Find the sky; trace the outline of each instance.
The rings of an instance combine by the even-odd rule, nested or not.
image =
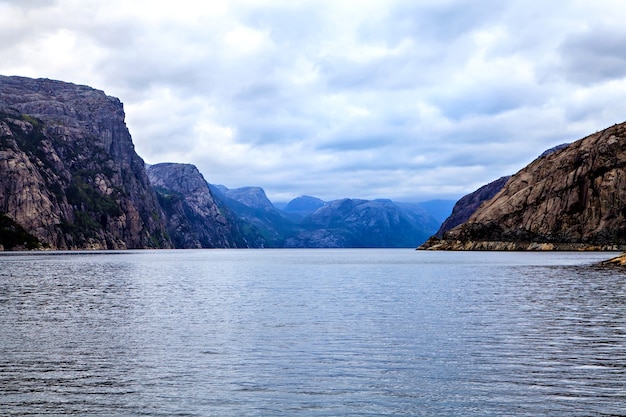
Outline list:
[[[496,0],[131,0],[0,0],[0,74],[62,80],[91,86],[122,100],[137,153],[148,163],[175,162],[195,164],[208,182],[232,188],[260,185],[273,202],[287,201],[302,194],[329,200],[340,198],[387,198],[407,202],[458,198],[497,178],[517,172],[548,148],[578,139],[626,119],[626,4],[621,0],[576,1]]]

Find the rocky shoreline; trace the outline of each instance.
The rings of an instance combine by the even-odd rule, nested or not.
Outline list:
[[[626,251],[626,245],[597,245],[581,243],[554,243],[526,242],[520,241],[516,242],[508,241],[466,241],[443,239],[439,239],[432,236],[429,240],[417,248],[417,250],[467,251]]]

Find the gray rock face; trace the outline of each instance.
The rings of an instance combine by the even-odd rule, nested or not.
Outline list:
[[[455,205],[450,216],[444,221],[435,235],[436,237],[441,238],[445,232],[467,221],[470,217],[478,208],[482,203],[492,198],[499,192],[511,176],[500,177],[499,179],[481,187],[477,190],[461,198]]]
[[[246,206],[257,209],[274,210],[274,207],[271,202],[267,197],[264,190],[259,187],[244,187],[236,189],[227,189],[223,191],[226,196],[231,199],[237,201]]]
[[[0,212],[15,221],[49,248],[68,249],[86,248],[103,249],[170,247],[155,195],[148,182],[143,161],[135,152],[131,137],[125,124],[123,107],[119,100],[89,87],[44,79],[0,76]]]
[[[453,228],[467,221],[474,212],[479,208],[481,204],[493,198],[504,186],[511,176],[509,175],[498,179],[461,198],[454,206],[451,215],[444,221],[435,235],[436,238],[442,238],[444,233]],[[537,158],[539,159],[559,150],[566,148],[570,143],[563,143],[545,151]]]
[[[225,187],[212,185],[210,184],[210,188],[214,195],[219,206],[233,213],[235,223],[239,224],[240,229],[259,232],[264,242],[261,246],[268,247],[282,247],[286,236],[291,235],[295,226],[291,221],[284,216],[284,213],[275,208],[266,196],[265,191],[259,187],[247,187],[236,189],[229,189]]]
[[[218,206],[203,176],[194,165],[173,163],[162,163],[146,167],[151,184],[156,189],[160,204],[166,217],[168,231],[176,248],[225,248],[248,247],[263,247],[263,241],[259,235],[250,234],[246,235],[239,230],[237,223],[228,212]]]
[[[539,158],[513,176],[499,192],[471,215],[467,222],[446,232],[441,240],[432,239],[424,247],[438,249],[521,250],[525,249],[552,250],[556,249],[623,250],[626,246],[626,124],[621,123],[573,143],[566,147]]]

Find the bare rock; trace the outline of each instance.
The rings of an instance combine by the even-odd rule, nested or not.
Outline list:
[[[171,247],[162,219],[156,196],[149,184],[143,161],[135,152],[131,137],[125,124],[123,107],[120,101],[90,87],[50,80],[0,76],[0,212],[15,221],[41,241],[43,246],[54,249],[109,249],[163,247]]]
[[[160,163],[146,168],[151,183],[157,192],[160,204],[164,212],[168,231],[176,248],[225,248],[248,247],[264,247],[264,241],[256,230],[252,230],[247,233],[240,230],[238,221],[231,215],[226,208],[220,208],[214,198],[207,182],[195,166],[190,164],[168,163]]]
[[[626,250],[626,123],[621,123],[582,139],[536,160],[513,176],[495,196],[481,205],[466,222],[446,232],[440,241],[431,240],[424,248],[440,248],[502,250],[527,250],[532,249],[555,250]]]

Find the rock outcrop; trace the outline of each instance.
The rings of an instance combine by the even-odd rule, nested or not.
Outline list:
[[[537,159],[512,177],[496,195],[477,209],[466,222],[446,232],[442,239],[432,238],[420,248],[427,249],[480,250],[625,250],[626,244],[626,123],[621,123],[587,137]]]
[[[453,228],[469,220],[470,216],[485,202],[493,198],[504,186],[511,176],[509,175],[500,178],[492,182],[481,187],[475,191],[463,197],[455,204],[449,217],[446,218],[435,235],[435,238],[442,238],[444,233]],[[552,153],[567,147],[570,143],[564,143],[544,151],[538,158],[544,157]]]
[[[264,190],[260,187],[253,187],[249,186],[235,189],[229,189],[225,188],[224,193],[227,197],[240,203],[248,207],[265,210],[274,210],[274,206],[267,197]]]
[[[599,265],[602,266],[607,266],[626,267],[626,252],[614,257],[600,263]]]
[[[276,209],[267,197],[264,190],[259,187],[246,187],[235,189],[229,189],[223,186],[218,186],[209,184],[218,205],[233,213],[237,222],[243,230],[255,230],[259,232],[264,241],[264,247],[282,248],[286,237],[291,235],[297,227],[289,218],[280,211]]]
[[[163,223],[155,194],[149,184],[143,161],[135,152],[131,137],[125,124],[123,107],[120,101],[90,87],[50,80],[0,76],[0,213],[13,221],[40,242],[40,246],[55,249],[94,249],[161,248],[171,246]]]
[[[265,243],[259,232],[254,229],[247,228],[243,231],[238,227],[239,223],[226,208],[220,208],[214,198],[205,179],[195,166],[190,164],[168,163],[161,163],[146,167],[151,184],[155,189],[162,209],[165,215],[168,230],[175,248],[237,248],[264,247]]]
[[[475,191],[461,198],[454,206],[451,214],[441,225],[435,236],[441,238],[445,232],[467,221],[474,212],[479,208],[482,203],[491,199],[501,190],[505,183],[509,180],[510,176],[505,176],[481,187]]]

